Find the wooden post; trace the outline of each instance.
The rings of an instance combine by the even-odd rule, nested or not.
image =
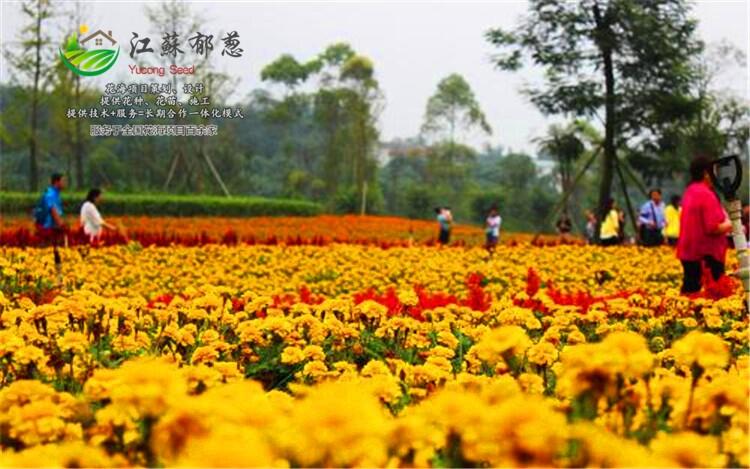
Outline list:
[[[206,152],[202,152],[203,156],[211,171],[213,175],[221,187],[226,197],[231,197],[231,195],[219,174],[212,162],[212,161]]]
[[[362,193],[361,208],[360,215],[365,215],[366,211],[366,200],[368,185],[366,179],[363,183]]]
[[[618,161],[624,170],[626,175],[630,177],[644,197],[649,198],[649,195],[647,190],[643,185],[638,179],[636,175],[633,172],[629,165],[626,161]]]
[[[640,234],[638,230],[637,219],[635,216],[635,213],[631,204],[630,198],[627,191],[627,186],[621,169],[621,165],[620,160],[616,158],[614,162],[616,171],[621,184],[621,188],[626,202],[626,206],[630,216],[632,225],[634,230],[634,235],[637,242],[638,242],[640,238]]]
[[[167,177],[162,190],[166,191],[174,175],[174,174],[180,155],[178,152],[173,158],[170,167]]]
[[[583,167],[578,173],[569,188],[567,192],[563,192],[562,199],[554,206],[552,211],[549,213],[542,226],[545,226],[559,211],[567,202],[585,173],[598,156],[601,149],[600,145],[594,151],[589,159]],[[538,238],[541,231],[541,229],[536,232],[534,239]]]

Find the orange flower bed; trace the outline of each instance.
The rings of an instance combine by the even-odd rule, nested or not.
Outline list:
[[[183,245],[222,244],[305,244],[322,245],[337,243],[380,245],[384,247],[435,243],[437,235],[437,223],[429,220],[419,220],[387,216],[329,215],[311,217],[266,217],[244,218],[210,217],[108,217],[107,221],[121,228],[119,233],[106,231],[102,241],[105,245],[120,244],[129,240],[137,241],[144,245],[163,246],[173,244]],[[4,220],[0,238],[0,244],[10,246],[34,246],[41,243],[30,220],[23,218]],[[484,230],[479,226],[456,224],[452,231],[451,244],[464,245],[479,245],[484,243]],[[534,234],[504,234],[501,241],[511,244],[524,244],[534,241]],[[78,231],[77,222],[70,222],[71,229],[67,236],[71,244],[85,243],[87,239]],[[555,236],[544,236],[536,239],[535,244],[551,244],[559,242]]]

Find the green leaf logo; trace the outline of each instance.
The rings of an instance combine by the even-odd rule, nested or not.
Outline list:
[[[95,76],[103,74],[113,66],[119,56],[120,48],[118,45],[116,49],[108,48],[103,48],[86,50],[79,44],[77,34],[73,33],[66,41],[65,45],[65,49],[59,48],[59,54],[62,61],[71,71],[81,76]],[[101,31],[97,32],[82,41],[84,42],[88,41],[100,34],[111,41],[112,45],[116,44],[109,35]],[[102,42],[99,38],[97,44]]]

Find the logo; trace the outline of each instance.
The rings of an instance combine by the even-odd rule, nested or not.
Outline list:
[[[113,66],[119,55],[120,49],[110,31],[97,30],[97,31],[85,37],[79,42],[78,33],[74,33],[69,36],[64,47],[59,49],[60,58],[69,69],[80,76],[95,76],[103,74]],[[79,29],[82,35],[88,33],[88,27],[83,24]],[[87,49],[85,46],[94,48]]]

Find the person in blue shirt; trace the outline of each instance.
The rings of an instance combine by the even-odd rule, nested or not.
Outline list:
[[[665,216],[665,206],[662,200],[661,190],[656,188],[649,191],[649,196],[650,200],[643,204],[640,210],[638,221],[640,231],[641,243],[645,246],[660,246],[663,242],[663,230],[666,225]]]
[[[65,225],[62,198],[61,193],[65,186],[65,179],[63,175],[55,172],[51,177],[51,184],[45,191],[42,197],[42,204],[44,212],[39,228],[51,235],[56,232],[60,232],[65,229]]]

